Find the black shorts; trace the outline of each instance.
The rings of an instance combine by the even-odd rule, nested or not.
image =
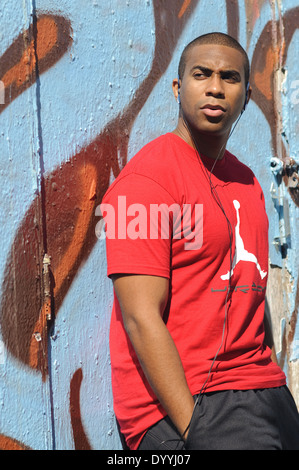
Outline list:
[[[149,429],[140,444],[139,450],[299,450],[299,417],[297,408],[293,398],[287,387],[283,386],[275,388],[240,391],[234,390],[213,392],[204,394],[200,397],[194,411],[190,424],[189,433],[185,443],[168,417],[164,418]]]

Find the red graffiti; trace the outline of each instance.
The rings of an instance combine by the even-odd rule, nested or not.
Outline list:
[[[16,38],[13,43],[0,58],[0,79],[4,85],[4,104],[0,104],[0,113],[15,99],[35,82],[36,78],[53,66],[65,53],[72,42],[70,21],[59,15],[42,14],[37,18],[35,18],[30,27]]]
[[[80,390],[83,377],[82,369],[78,369],[74,374],[71,380],[70,389],[70,410],[71,422],[73,431],[75,450],[91,450],[91,448],[83,426],[82,421],[80,405]]]

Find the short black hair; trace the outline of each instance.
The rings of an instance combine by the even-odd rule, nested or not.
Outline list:
[[[198,37],[191,41],[184,49],[181,56],[178,69],[178,75],[180,80],[184,75],[188,53],[194,46],[206,44],[211,44],[228,46],[237,50],[243,55],[244,60],[245,82],[246,87],[249,81],[250,73],[250,66],[248,56],[246,52],[236,39],[224,33],[216,32],[212,32]]]

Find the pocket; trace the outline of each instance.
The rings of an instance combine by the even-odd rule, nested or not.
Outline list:
[[[183,441],[177,430],[172,422],[168,416],[166,416],[151,427],[147,431],[140,444],[138,450],[184,450]]]

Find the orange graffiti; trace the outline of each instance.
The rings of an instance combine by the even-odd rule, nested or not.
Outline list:
[[[94,165],[87,163],[80,169],[80,173],[82,197],[82,207],[78,210],[80,211],[79,215],[72,240],[61,261],[58,267],[54,272],[55,283],[54,296],[59,292],[64,280],[68,275],[81,251],[86,238],[89,222],[93,214],[94,203],[94,199],[96,192],[97,174],[97,170]]]
[[[191,2],[191,0],[184,0],[184,2],[181,8],[181,9],[178,14],[178,18],[181,18],[185,13]]]
[[[263,71],[261,72],[256,71],[254,76],[256,85],[257,87],[269,101],[273,99],[272,85],[273,83],[273,76],[274,72],[278,69],[279,65],[279,57],[283,56],[285,48],[285,44],[284,41],[281,45],[281,49],[278,45],[275,50],[272,46],[269,48],[266,54],[265,66]]]
[[[70,387],[70,414],[73,433],[75,448],[75,450],[92,450],[86,434],[83,426],[81,413],[80,402],[80,390],[83,378],[83,373],[80,367],[74,374],[71,380]]]
[[[29,80],[31,75],[34,73],[36,65],[36,55],[38,60],[43,59],[50,52],[57,42],[57,27],[55,21],[50,17],[42,17],[37,23],[37,34],[38,38],[36,50],[35,49],[35,39],[33,38],[30,43],[23,52],[22,56],[19,62],[7,72],[2,78],[5,88],[7,88],[14,83],[19,87]]]
[[[198,2],[194,1],[187,5],[181,0],[173,0],[170,8],[168,1],[153,0],[157,42],[151,69],[134,94],[134,100],[113,119],[109,122],[97,137],[84,148],[43,178],[43,192],[36,197],[25,215],[19,228],[6,264],[0,310],[0,321],[3,340],[7,348],[13,355],[24,363],[41,372],[44,379],[47,369],[47,342],[49,325],[46,320],[48,310],[51,310],[53,322],[61,306],[80,267],[89,256],[96,241],[94,212],[109,184],[111,173],[116,176],[127,161],[129,137],[134,122],[156,84],[166,70],[171,60],[173,51],[190,15]],[[44,60],[39,58],[36,67],[39,75],[57,62],[67,50],[71,42],[71,23],[64,17],[49,15],[54,19],[58,29],[58,41]],[[24,51],[24,34],[31,38],[33,31],[29,29],[17,38],[0,59],[0,69],[5,73],[18,63]],[[43,250],[51,256],[51,298],[45,298],[42,279],[42,262]],[[11,87],[13,100],[36,81],[36,74],[33,73],[30,81],[17,89],[15,83]],[[24,267],[23,272],[14,268],[19,265]],[[46,31],[43,41],[47,41]],[[37,42],[42,38],[39,33]],[[178,17],[180,10],[182,18]]]
[[[273,82],[272,75],[276,61],[277,54],[275,52],[271,47],[267,52],[266,56],[265,69],[261,72],[256,72],[254,77],[256,85],[261,92],[268,100],[272,100],[273,96],[272,87]]]
[[[21,443],[14,439],[8,437],[4,435],[0,434],[0,450],[5,451],[10,450],[14,451],[25,450],[30,450],[30,448]]]
[[[51,67],[62,57],[69,47],[72,41],[71,34],[71,26],[68,20],[58,15],[42,14],[37,19],[34,15],[33,21],[29,28],[18,36],[6,51],[0,58],[0,79],[4,85],[5,99],[0,108],[1,113],[8,105],[35,82],[38,74],[39,76]]]
[[[260,16],[262,8],[267,2],[267,0],[252,0],[248,2],[245,2],[246,16],[247,21],[248,25],[247,30],[247,48],[249,45],[252,33],[256,23]]]
[[[58,294],[64,281],[72,270],[75,263],[81,251],[86,238],[90,220],[93,214],[94,206],[94,200],[96,195],[97,169],[91,163],[87,163],[78,170],[79,182],[78,187],[80,188],[81,202],[79,209],[79,214],[71,241],[62,258],[57,268],[53,270],[55,282],[54,291],[54,299]],[[46,340],[47,316],[51,310],[50,299],[46,298],[43,305],[36,323],[34,329],[29,348],[29,365],[33,368],[38,368],[42,371],[46,371]]]

